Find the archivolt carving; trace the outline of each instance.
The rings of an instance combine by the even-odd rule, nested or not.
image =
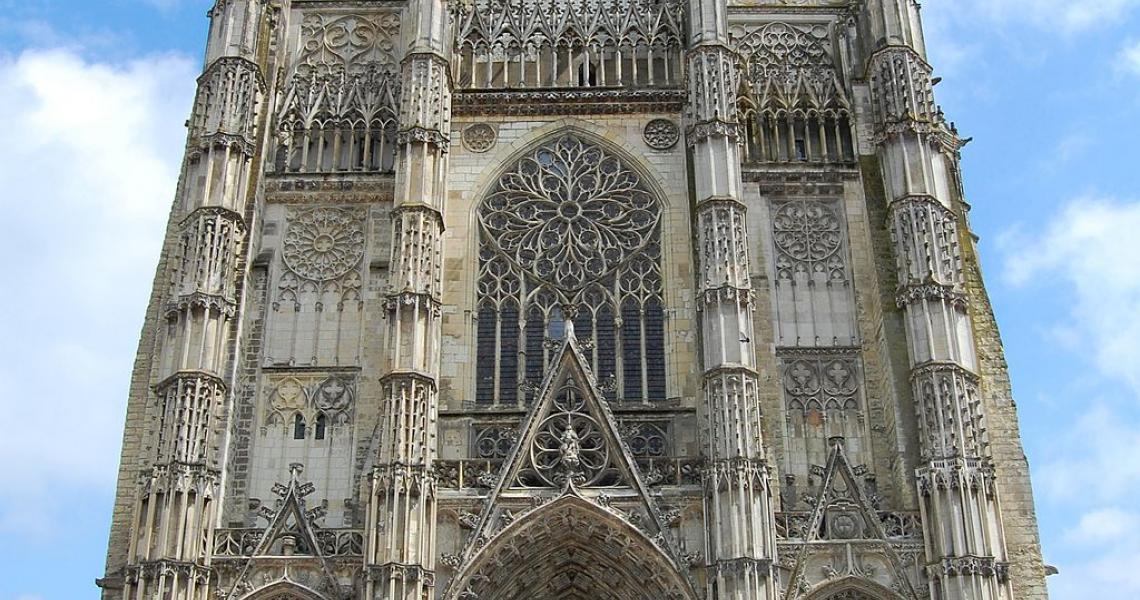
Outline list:
[[[287,266],[296,274],[306,279],[319,282],[340,278],[359,265],[364,253],[364,236],[363,225],[358,216],[352,212],[338,209],[321,207],[292,215],[283,242],[283,258]]]
[[[603,597],[618,600],[691,600],[696,596],[673,560],[653,541],[619,515],[618,511],[595,506],[577,496],[566,496],[523,515],[477,550],[443,596],[448,600],[513,600],[530,597],[573,598]]]

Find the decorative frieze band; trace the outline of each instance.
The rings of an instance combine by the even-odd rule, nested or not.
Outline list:
[[[932,284],[904,286],[896,293],[896,305],[900,308],[905,308],[909,305],[932,301],[944,301],[948,303],[960,312],[965,312],[969,306],[969,298],[964,292],[960,292],[952,285]]]
[[[990,556],[958,556],[954,557],[944,557],[939,563],[927,566],[926,570],[929,577],[934,578],[969,576],[993,577],[1004,583],[1009,578],[1009,564],[998,560]]]

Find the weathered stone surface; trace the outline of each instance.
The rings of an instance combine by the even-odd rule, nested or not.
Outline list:
[[[619,0],[296,2],[219,1],[184,165],[132,378],[103,598],[456,600],[573,599],[1045,599],[1046,593],[1032,495],[1000,339],[984,288],[957,175],[961,141],[935,104],[914,3],[908,0],[762,2]]]

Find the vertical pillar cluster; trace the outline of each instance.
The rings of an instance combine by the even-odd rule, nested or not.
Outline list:
[[[905,313],[912,389],[916,404],[922,463],[916,474],[927,548],[927,573],[933,598],[967,598],[979,600],[1011,598],[1004,536],[980,393],[972,326],[968,312],[960,250],[961,218],[955,211],[955,174],[961,143],[945,121],[933,98],[931,68],[923,59],[916,4],[909,0],[885,0],[879,25],[886,43],[870,57],[869,65],[876,124],[875,139],[888,191],[890,228],[895,253],[899,283],[897,304]]]
[[[445,32],[446,16],[441,0],[412,0],[408,7],[411,45],[403,63],[403,79],[398,142],[401,150],[397,170],[390,271],[386,302],[387,334],[386,373],[382,379],[380,440],[376,465],[369,484],[365,556],[367,575],[365,597],[374,600],[419,600],[435,597],[435,466],[441,329],[441,296],[443,213],[446,190],[447,148],[450,132],[451,84]]]
[[[753,315],[754,301],[750,273],[745,207],[741,200],[740,133],[735,103],[738,84],[737,57],[727,44],[727,14],[723,0],[700,0],[691,4],[691,39],[687,56],[689,71],[689,102],[687,136],[693,168],[698,275],[699,308],[702,315],[702,350],[709,465],[705,477],[708,532],[708,580],[710,598],[741,600],[777,599],[778,586],[772,570],[775,554],[774,514],[762,437],[755,362]]]
[[[220,435],[229,386],[225,370],[232,358],[233,331],[239,312],[240,264],[247,231],[244,215],[257,139],[257,118],[265,86],[255,55],[265,10],[262,0],[220,0],[211,12],[210,44],[191,119],[187,150],[176,206],[173,244],[166,291],[165,323],[161,331],[151,451],[138,480],[123,598],[135,599],[208,600],[211,588],[210,550],[221,477]]]

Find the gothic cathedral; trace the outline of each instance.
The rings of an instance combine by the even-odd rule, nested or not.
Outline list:
[[[1000,339],[981,275],[959,169],[962,140],[934,101],[917,0],[216,0],[185,155],[133,376],[102,598],[112,600],[1041,600],[1047,594],[1030,484]]]

